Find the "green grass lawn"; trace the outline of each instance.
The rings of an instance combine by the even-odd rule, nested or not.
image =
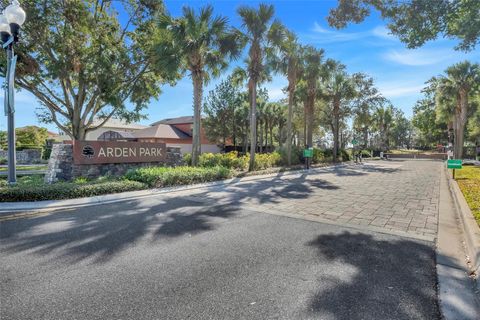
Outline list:
[[[21,171],[42,170],[47,170],[48,166],[46,165],[42,165],[40,166],[17,166],[16,169],[17,171]],[[0,172],[5,171],[5,172],[9,169],[6,167],[0,167]]]
[[[478,224],[480,225],[480,167],[468,166],[463,166],[463,168],[459,170],[456,170],[456,180]]]

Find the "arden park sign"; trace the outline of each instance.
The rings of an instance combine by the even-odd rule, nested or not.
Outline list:
[[[75,164],[96,164],[119,163],[161,162],[166,160],[166,143],[129,142],[109,141],[74,141],[73,146],[73,156]]]

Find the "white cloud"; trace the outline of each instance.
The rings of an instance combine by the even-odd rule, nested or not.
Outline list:
[[[440,49],[419,49],[415,50],[403,49],[401,50],[390,50],[383,54],[383,58],[389,61],[404,65],[413,66],[418,66],[431,65],[436,64],[450,59],[454,56],[450,50]]]
[[[362,32],[342,32],[327,28],[321,26],[318,22],[314,22],[314,27],[310,30],[313,32],[308,35],[309,39],[314,41],[318,43],[323,43],[346,42],[356,40],[364,38],[378,38],[382,40],[395,41],[398,39],[395,36],[391,35],[389,30],[385,26],[381,25],[369,30]]]
[[[403,84],[395,82],[396,83],[388,83],[378,84],[379,91],[381,92],[383,96],[390,99],[393,98],[409,96],[413,95],[417,95],[421,93],[421,90],[426,86],[423,84]]]
[[[343,42],[348,41],[354,40],[365,36],[365,33],[348,33],[331,30],[327,29],[323,27],[318,23],[314,21],[314,25],[312,29],[313,33],[309,35],[309,37],[319,43]]]
[[[391,31],[384,27],[386,26],[380,25],[371,30],[371,34],[374,36],[384,39],[393,41],[397,40],[397,38],[389,32]]]

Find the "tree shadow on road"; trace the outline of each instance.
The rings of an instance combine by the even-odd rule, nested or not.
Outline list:
[[[73,264],[88,258],[93,258],[96,263],[106,262],[122,251],[132,246],[145,237],[150,237],[156,240],[195,234],[215,229],[221,219],[226,219],[235,215],[237,209],[230,206],[219,206],[203,207],[201,203],[178,198],[165,198],[161,199],[138,200],[91,207],[79,208],[71,212],[65,211],[27,219],[20,219],[0,223],[1,254],[13,254],[26,251],[30,253],[63,259],[68,263]]]
[[[225,202],[221,204],[209,202],[208,195],[213,189],[208,187],[205,193],[199,195],[199,201],[193,201],[186,198],[169,195],[123,202],[79,208],[72,210],[62,211],[48,215],[10,221],[0,223],[0,238],[1,242],[0,253],[9,254],[24,252],[63,259],[68,263],[74,264],[91,257],[95,263],[102,263],[108,261],[124,250],[136,245],[138,241],[149,239],[155,244],[159,241],[168,241],[173,238],[186,235],[190,237],[200,233],[212,231],[219,227],[223,221],[236,216],[241,209],[239,200],[254,199],[261,203],[276,203],[280,198],[299,199],[307,198],[314,188],[336,188],[324,180],[306,181],[306,174],[286,182],[278,177],[272,181],[258,180],[242,184],[240,189],[231,190],[225,198]],[[274,192],[265,192],[272,187],[272,182],[275,187]]]
[[[310,299],[309,308],[314,314],[331,314],[333,319],[343,319],[356,320],[367,319],[371,320],[404,319],[440,319],[436,295],[435,255],[433,246],[417,241],[403,239],[393,240],[379,240],[371,235],[345,232],[340,234],[322,235],[307,244],[317,249],[320,258],[338,262],[340,275],[320,279],[319,283],[326,284]],[[340,272],[347,267],[352,267],[355,271],[350,279]]]
[[[311,176],[307,173],[296,175],[285,175],[281,172],[277,176],[267,179],[250,180],[229,185],[206,187],[204,192],[197,193],[198,201],[192,201],[182,197],[167,196],[80,208],[70,211],[62,211],[48,215],[10,221],[0,223],[0,237],[1,243],[0,254],[13,254],[27,251],[34,254],[64,258],[73,264],[92,257],[95,262],[104,262],[148,237],[156,242],[186,235],[190,236],[214,230],[220,226],[221,222],[237,215],[243,202],[249,202],[253,204],[277,204],[289,199],[308,199],[317,189],[336,190],[341,187],[328,181]],[[218,191],[225,191],[225,195],[221,197],[222,203],[216,203],[219,199],[212,195]],[[344,169],[337,168],[338,173]]]

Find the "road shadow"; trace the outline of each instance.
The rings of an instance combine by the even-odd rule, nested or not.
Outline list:
[[[436,296],[435,253],[432,246],[420,242],[403,239],[393,240],[378,240],[371,235],[365,234],[344,232],[340,234],[322,235],[306,244],[317,249],[319,258],[339,263],[339,274],[319,279],[319,283],[323,285],[314,296],[310,297],[309,310],[314,314],[330,314],[332,319],[343,319],[356,320],[367,319],[371,320],[432,319],[440,319]],[[346,267],[354,270],[352,277],[341,273]]]
[[[239,213],[242,203],[250,201],[254,204],[277,204],[289,199],[307,199],[319,189],[333,191],[341,187],[326,180],[310,176],[307,171],[299,175],[287,175],[281,173],[267,179],[250,180],[221,186],[206,187],[204,191],[194,194],[199,201],[195,201],[169,195],[152,198],[129,201],[91,207],[78,208],[71,211],[65,211],[43,216],[0,222],[0,253],[9,254],[25,251],[33,254],[48,255],[64,258],[73,264],[91,258],[100,263],[108,260],[147,237],[154,242],[180,237],[188,234],[190,236],[215,230],[223,221],[234,217]],[[339,167],[332,170],[339,175],[349,175],[358,174],[347,168]],[[226,191],[221,204],[216,203],[219,199],[212,194],[219,191]],[[332,172],[331,169],[324,172]]]
[[[173,197],[169,195],[102,205],[65,210],[47,215],[1,222],[0,227],[0,254],[13,254],[27,251],[33,254],[56,257],[72,264],[91,258],[96,264],[108,261],[129,247],[135,246],[137,242],[147,239],[155,245],[160,241],[169,241],[174,238],[187,235],[191,237],[201,233],[213,231],[221,225],[222,221],[236,216],[241,209],[240,202],[246,199],[255,199],[261,203],[276,203],[280,198],[299,199],[307,198],[315,188],[335,189],[337,187],[321,179],[306,181],[306,174],[287,181],[278,176],[271,181],[257,180],[242,184],[240,189],[231,190],[222,205],[208,200],[208,195],[213,189],[208,187],[204,194],[197,195],[198,201],[189,200],[188,197]],[[273,192],[264,192],[272,187],[272,181],[275,188]]]
[[[206,199],[217,199],[216,192],[223,192],[221,200],[232,205],[239,205],[243,202],[253,201],[253,203],[264,204],[279,204],[281,199],[307,199],[317,189],[335,190],[340,188],[340,187],[326,180],[317,178],[313,179],[309,178],[309,173],[306,172],[296,177],[279,173],[275,176],[264,179],[241,181],[225,185],[209,187],[204,191],[196,193],[194,197]]]
[[[67,263],[73,264],[92,257],[95,263],[101,263],[106,262],[129,247],[135,246],[138,241],[147,238],[153,241],[166,240],[188,234],[189,236],[213,230],[218,226],[220,220],[229,218],[234,216],[239,209],[228,205],[204,207],[201,203],[179,198],[161,198],[163,199],[138,200],[91,207],[78,208],[74,210],[54,213],[46,216],[39,216],[26,219],[19,219],[0,223],[0,254],[13,254],[25,251],[32,254],[56,257]]]

